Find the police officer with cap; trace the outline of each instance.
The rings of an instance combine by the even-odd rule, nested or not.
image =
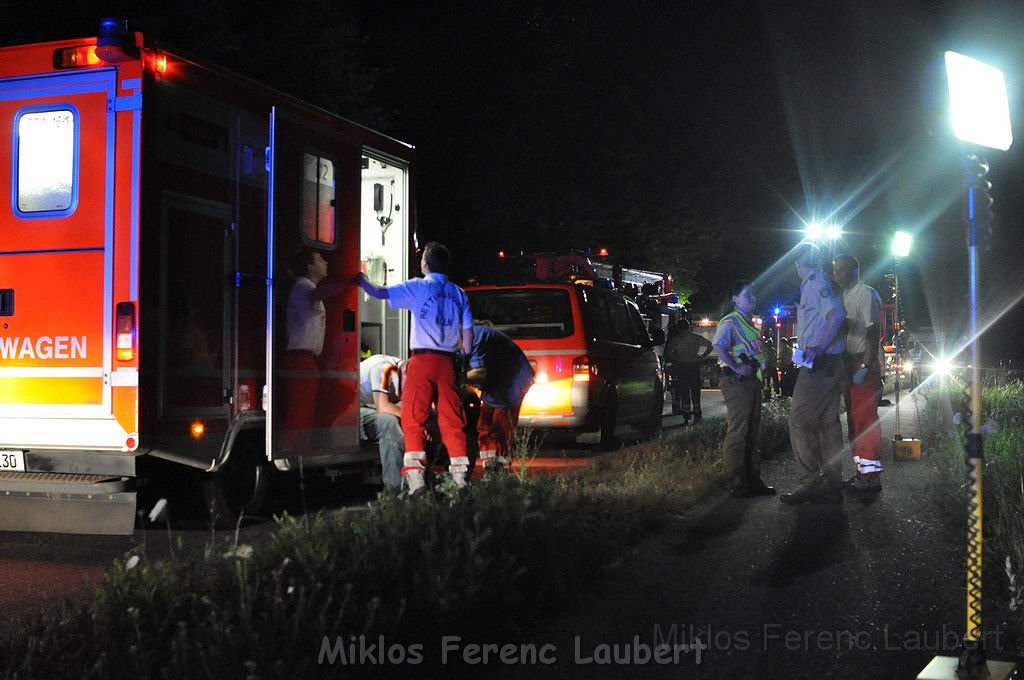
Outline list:
[[[839,419],[839,405],[844,383],[845,370],[843,362],[846,335],[842,331],[846,315],[842,298],[836,293],[832,281],[817,267],[821,257],[818,248],[811,244],[803,244],[798,248],[796,270],[801,282],[797,321],[798,348],[793,359],[800,367],[792,399],[789,423],[792,449],[802,468],[800,486],[792,492],[781,496],[780,500],[786,504],[820,503],[833,504],[842,502],[842,431]]]

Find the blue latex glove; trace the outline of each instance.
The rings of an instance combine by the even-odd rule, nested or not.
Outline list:
[[[865,366],[856,371],[852,378],[854,384],[862,384],[868,376],[869,371],[868,367]]]

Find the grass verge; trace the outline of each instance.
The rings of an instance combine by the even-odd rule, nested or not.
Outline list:
[[[267,544],[256,547],[211,540],[204,558],[154,562],[136,554],[116,563],[91,597],[63,603],[3,632],[0,643],[5,678],[85,677],[90,678],[314,678],[411,672],[422,676],[443,634],[502,641],[566,606],[673,513],[686,509],[715,479],[725,427],[721,418],[708,421],[604,457],[595,465],[555,478],[495,477],[472,486],[467,494],[451,493],[411,500],[384,496],[367,512],[278,519],[279,527]],[[785,441],[785,410],[766,408],[763,431],[766,444]],[[339,662],[375,643],[374,652],[357,668]]]

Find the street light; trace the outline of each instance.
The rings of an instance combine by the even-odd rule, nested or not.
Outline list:
[[[823,238],[825,234],[825,225],[818,223],[811,223],[806,225],[805,230],[806,239],[815,243]]]
[[[823,241],[834,242],[840,239],[844,233],[841,225],[812,222],[806,225],[804,231],[806,240],[815,243]]]
[[[835,245],[836,241],[840,240],[843,234],[843,228],[839,225],[813,222],[806,225],[804,230],[805,236],[805,240],[816,245],[822,244],[827,242],[828,246],[828,261],[835,255]],[[823,264],[826,260],[825,255],[825,248],[819,248],[820,258],[819,265],[819,269],[823,269]]]
[[[900,259],[909,255],[912,242],[912,235],[902,231],[896,231],[891,246],[891,251],[894,257],[894,267],[893,271],[894,285],[894,313],[896,329],[894,345],[896,361],[895,388],[895,404],[896,412],[894,441],[902,441],[903,437],[900,433],[900,375],[903,369],[900,341],[900,335],[903,330],[899,307],[900,297],[898,270]]]
[[[977,320],[977,305],[979,281],[978,241],[989,229],[988,205],[992,202],[987,192],[991,186],[987,179],[988,165],[976,150],[967,154],[963,165],[966,190],[966,220],[968,227],[969,292],[971,348],[971,371],[970,430],[966,436],[966,478],[968,519],[966,569],[966,630],[955,668],[955,676],[961,680],[988,677],[995,679],[1008,676],[1015,669],[1012,664],[987,662],[983,639],[982,614],[982,557],[983,553],[982,480],[984,464],[981,414],[980,349]],[[1006,87],[1002,71],[954,51],[944,54],[950,103],[952,129],[958,139],[970,145],[1005,151],[1013,144]],[[922,673],[922,677],[934,677],[933,672],[951,668],[953,660],[947,657],[936,657]]]
[[[906,232],[901,231],[897,231],[894,235],[891,251],[896,258],[908,256],[912,245],[912,235]]]
[[[776,352],[781,353],[781,327],[780,316],[783,310],[777,306],[773,308],[773,314],[775,326],[775,344]]]
[[[934,360],[933,370],[934,374],[943,377],[950,376],[954,369],[954,364],[952,358],[941,356]]]

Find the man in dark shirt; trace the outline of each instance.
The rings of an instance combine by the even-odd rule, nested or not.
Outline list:
[[[516,428],[521,404],[534,379],[534,371],[524,353],[508,336],[493,328],[488,320],[474,318],[472,351],[470,355],[467,382],[474,384],[481,390],[481,409],[477,426],[480,464],[485,473],[494,469],[507,471],[510,467],[514,433]]]
[[[692,416],[694,424],[702,419],[701,398],[701,389],[702,385],[701,366],[704,361],[713,351],[712,343],[704,337],[692,332],[689,321],[681,319],[671,328],[663,356],[673,379],[673,414],[683,414],[684,423],[688,423]]]

